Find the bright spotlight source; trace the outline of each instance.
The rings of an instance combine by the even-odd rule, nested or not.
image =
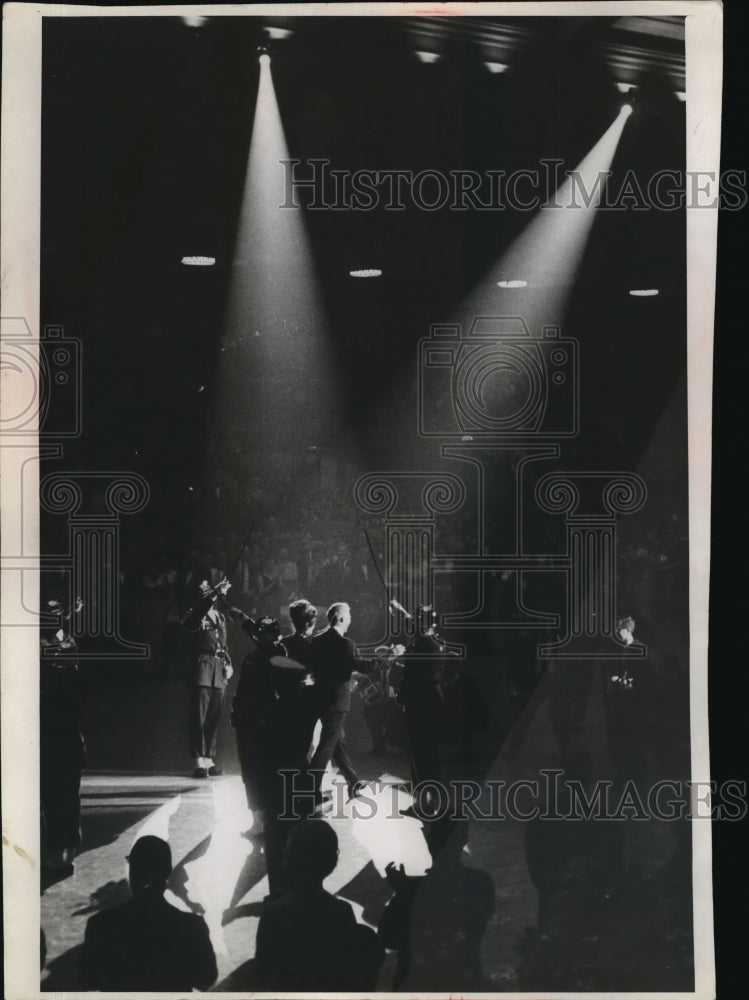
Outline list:
[[[659,289],[629,289],[629,295],[635,297],[653,297],[659,294]]]
[[[181,260],[181,264],[189,266],[211,266],[215,264],[216,260],[214,257],[202,256],[184,256]]]
[[[268,66],[271,60],[270,55],[266,52],[262,52],[259,56],[259,62],[261,66]]]
[[[498,287],[503,288],[522,288],[527,287],[527,281],[521,280],[501,280],[496,283]]]
[[[415,54],[422,63],[431,64],[435,63],[440,57],[438,53],[423,51],[416,51]]]
[[[187,27],[197,28],[201,27],[208,19],[207,17],[198,15],[187,15],[182,17],[183,22]]]
[[[617,82],[616,85],[617,90],[621,93],[629,93],[635,89],[635,85],[630,83]]]
[[[350,271],[350,276],[358,278],[367,278],[378,277],[382,275],[382,270],[378,269],[359,269]]]
[[[488,69],[490,73],[495,74],[504,73],[509,67],[505,64],[494,62],[489,61],[484,63],[484,66]]]

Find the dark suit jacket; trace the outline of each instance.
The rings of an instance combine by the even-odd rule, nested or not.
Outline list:
[[[277,670],[270,663],[273,657],[286,655],[285,645],[280,644],[260,646],[244,659],[232,707],[231,722],[237,733],[240,759],[257,761],[264,760],[274,767],[281,762],[304,761],[311,741],[317,717],[311,694],[312,689],[303,688],[299,682],[301,672]]]
[[[313,660],[312,639],[305,638],[297,632],[289,636],[283,637],[282,641],[287,651],[289,657],[299,663],[311,669]]]
[[[81,987],[86,990],[141,992],[187,992],[194,988],[206,990],[213,984],[218,974],[215,956],[205,919],[195,914],[183,912],[169,904],[162,896],[145,893],[113,909],[93,915],[88,921],[80,959]]]
[[[351,676],[353,671],[369,674],[378,662],[363,659],[358,656],[354,642],[345,636],[341,636],[334,628],[328,628],[312,638],[312,669],[321,706],[321,712],[331,711],[340,712],[349,711],[351,704]]]

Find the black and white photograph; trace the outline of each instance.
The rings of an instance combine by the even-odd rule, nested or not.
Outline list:
[[[743,775],[710,783],[707,670],[713,319],[718,215],[745,208],[746,173],[719,159],[722,29],[719,3],[352,4],[126,7],[6,4],[3,12],[2,593],[2,732],[6,995],[14,999],[50,994],[408,995],[715,997],[710,824],[734,824],[747,814]]]

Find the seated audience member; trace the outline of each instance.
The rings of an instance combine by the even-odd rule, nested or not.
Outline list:
[[[351,905],[327,892],[323,887],[323,881],[336,867],[338,856],[338,839],[332,827],[321,819],[305,819],[296,824],[288,840],[286,859],[291,888],[282,895],[266,898],[258,927],[256,949],[256,968],[260,990],[285,992],[304,991],[370,991],[375,989],[378,970],[384,955],[383,948],[370,928],[357,923]]]
[[[118,907],[91,916],[87,923],[80,963],[81,987],[86,990],[129,992],[182,992],[194,989],[207,990],[214,982],[218,974],[215,956],[205,921],[198,915],[180,911],[162,898],[172,869],[171,851],[168,844],[156,836],[142,836],[134,845],[129,857],[129,877],[133,898]]]

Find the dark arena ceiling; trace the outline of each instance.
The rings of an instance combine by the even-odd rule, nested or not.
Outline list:
[[[685,169],[685,57],[682,17],[465,17],[269,17],[46,19],[44,27],[42,154],[42,323],[61,323],[83,342],[86,355],[84,406],[87,432],[68,452],[71,462],[125,464],[164,478],[165,489],[183,482],[210,438],[210,413],[218,388],[215,375],[258,87],[258,45],[269,39],[273,84],[290,157],[304,162],[319,158],[342,170],[518,171],[552,160],[574,169],[608,128],[632,87],[638,103],[616,149],[609,186],[616,190],[631,171],[645,183],[655,171]],[[389,211],[378,204],[372,211],[303,211],[313,265],[346,398],[346,420],[366,454],[381,455],[410,412],[418,341],[459,304],[533,217],[528,211],[422,210]],[[550,318],[583,345],[581,381],[583,424],[575,449],[584,463],[608,440],[623,466],[638,461],[685,368],[685,211],[598,211],[563,316]],[[237,362],[249,389],[268,375],[246,359]],[[184,254],[209,255],[216,266],[195,269],[180,264]],[[299,444],[315,443],[315,413],[305,414]],[[377,281],[356,281],[348,272],[361,266],[382,269]],[[640,301],[627,295],[630,288],[659,288],[658,299]],[[276,275],[282,320],[284,284],[294,280],[281,266]],[[273,451],[277,444],[265,438],[252,446]]]

